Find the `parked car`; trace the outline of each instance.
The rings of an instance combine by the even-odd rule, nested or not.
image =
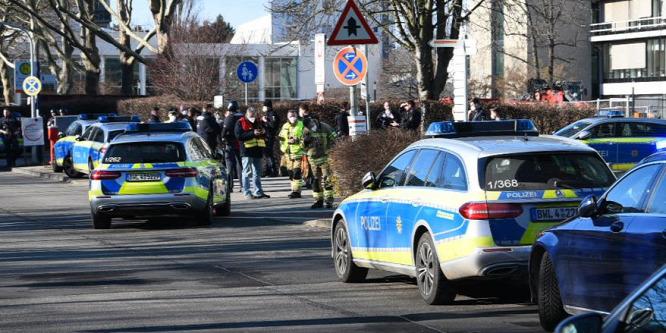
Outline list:
[[[611,333],[666,332],[666,285],[666,265],[651,276],[628,296],[606,317],[599,313],[593,312],[582,314],[566,319],[556,329],[556,333],[572,333],[576,332],[595,333]]]
[[[610,312],[616,305],[657,269],[666,263],[666,161],[660,160],[639,165],[624,175],[600,198],[589,196],[582,201],[578,209],[578,216],[566,220],[562,223],[541,233],[532,248],[529,268],[532,297],[538,304],[541,324],[544,329],[551,330],[568,315],[588,311]]]

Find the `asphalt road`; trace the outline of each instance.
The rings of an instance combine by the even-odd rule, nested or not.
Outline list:
[[[0,171],[0,329],[4,332],[30,331],[41,332],[132,332],[199,331],[380,332],[536,332],[540,331],[536,306],[529,304],[525,289],[506,284],[471,286],[450,306],[427,306],[420,298],[414,280],[389,273],[372,272],[365,283],[345,284],[337,281],[330,255],[329,230],[305,225],[304,220],[330,215],[330,211],[315,213],[309,211],[310,199],[290,200],[285,198],[289,185],[282,179],[267,180],[266,189],[274,198],[267,200],[242,200],[237,192],[232,201],[233,217],[216,219],[212,227],[200,228],[182,218],[162,218],[146,221],[114,221],[112,230],[93,230],[90,220],[86,181],[64,183]]]

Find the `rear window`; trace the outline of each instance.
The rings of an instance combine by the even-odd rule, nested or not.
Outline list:
[[[570,137],[579,132],[591,124],[591,122],[583,121],[580,121],[570,124],[554,133],[554,135],[566,137]]]
[[[107,164],[132,163],[159,163],[178,162],[185,161],[185,151],[183,147],[180,143],[166,142],[148,142],[144,143],[133,143],[115,144],[110,146],[107,152],[104,156],[103,162]]]
[[[115,131],[110,131],[108,135],[108,142],[109,142],[119,135],[125,132],[123,131],[125,130],[113,130]]]
[[[596,154],[578,153],[550,153],[548,154],[532,154],[510,155],[489,158],[485,168],[485,189],[489,191],[545,190],[591,188],[608,187],[615,181],[615,177],[602,160]]]

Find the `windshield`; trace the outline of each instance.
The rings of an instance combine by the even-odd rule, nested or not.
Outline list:
[[[600,157],[595,153],[559,152],[558,153],[509,155],[489,158],[485,170],[485,189],[489,191],[547,190],[558,189],[571,189],[608,187],[615,181],[615,177]]]
[[[185,151],[183,147],[180,143],[168,142],[146,142],[142,143],[128,143],[111,145],[104,157],[103,161],[107,164],[132,163],[159,163],[178,162],[185,161]]]
[[[591,122],[585,121],[579,121],[568,125],[554,133],[554,135],[566,137],[571,137],[585,128],[590,125],[591,125]]]

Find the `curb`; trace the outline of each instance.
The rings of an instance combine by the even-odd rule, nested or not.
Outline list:
[[[310,220],[303,223],[304,225],[313,227],[330,229],[331,225],[331,220],[329,219],[316,219],[314,220]]]
[[[32,170],[25,170],[21,168],[15,167],[10,172],[17,173],[42,178],[54,180],[62,182],[70,183],[72,179],[63,174],[57,174],[50,172],[43,172]]]

